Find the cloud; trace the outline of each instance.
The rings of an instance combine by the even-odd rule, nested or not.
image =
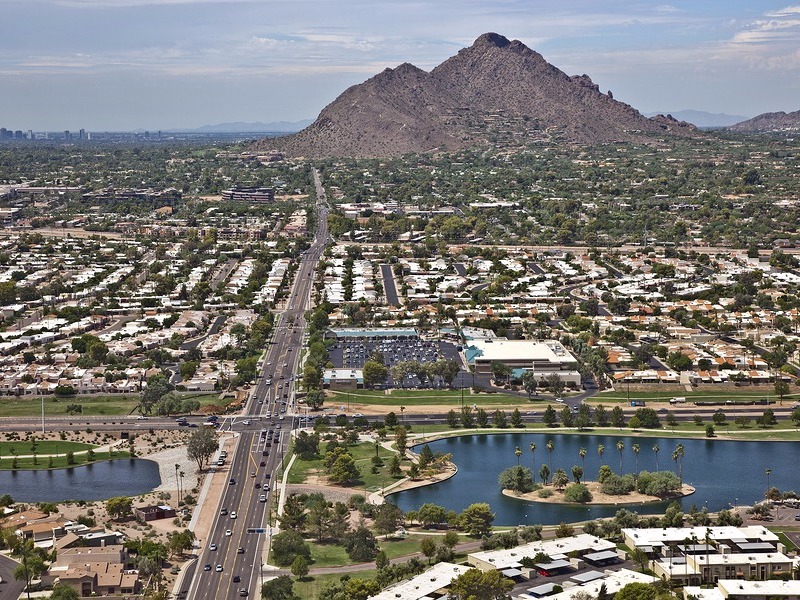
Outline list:
[[[792,70],[800,68],[800,6],[792,5],[780,9],[766,12],[763,17],[748,22],[727,41],[719,46],[714,55],[714,60],[739,60],[751,68],[777,70],[787,69]]]

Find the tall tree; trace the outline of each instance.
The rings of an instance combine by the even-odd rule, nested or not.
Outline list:
[[[453,580],[450,585],[448,597],[452,600],[506,600],[510,598],[509,593],[514,586],[513,581],[502,576],[500,572],[496,570],[485,572],[478,569],[471,569]]]
[[[187,441],[187,457],[197,463],[199,470],[202,470],[213,454],[217,451],[218,445],[217,435],[215,430],[208,428],[202,428],[194,431],[189,437]]]

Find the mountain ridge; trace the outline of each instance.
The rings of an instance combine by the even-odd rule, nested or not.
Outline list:
[[[705,111],[692,109],[685,109],[677,111],[664,111],[650,112],[642,113],[649,118],[655,117],[658,115],[671,115],[678,120],[687,122],[701,128],[718,128],[731,126],[748,119],[749,117],[742,115],[735,115],[724,113],[713,113]]]
[[[780,111],[763,113],[752,118],[729,127],[730,130],[746,133],[775,133],[786,132],[790,133],[800,131],[800,110],[792,112],[788,112]]]
[[[664,116],[649,119],[629,105],[615,100],[611,92],[602,93],[588,75],[570,76],[549,63],[541,55],[518,40],[510,40],[496,33],[484,33],[472,44],[427,72],[409,63],[386,69],[361,83],[350,87],[323,109],[313,123],[296,134],[258,142],[255,149],[276,149],[288,155],[314,157],[386,157],[412,153],[459,150],[468,147],[496,144],[517,145],[538,141],[560,141],[568,143],[604,143],[624,141],[645,141],[655,136],[695,134],[695,127]]]

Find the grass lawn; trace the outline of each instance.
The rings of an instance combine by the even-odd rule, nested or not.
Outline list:
[[[306,577],[306,581],[299,581],[295,580],[293,588],[294,593],[299,597],[305,600],[312,600],[318,598],[323,588],[328,584],[332,582],[338,582],[342,575],[337,573],[323,575]],[[368,580],[373,580],[376,576],[376,569],[347,573],[353,578],[358,578]]]
[[[62,456],[52,457],[52,463],[49,457],[36,457],[36,464],[33,457],[29,458],[21,458],[17,460],[17,469],[37,469],[62,468],[81,465],[87,462],[87,454],[75,454],[74,459],[72,464],[68,464],[66,456]],[[111,458],[125,458],[129,457],[129,453],[125,451],[114,451],[112,455],[107,452],[95,452],[93,462],[97,462]],[[4,458],[0,460],[0,470],[12,470],[13,458]]]
[[[35,450],[39,455],[52,454],[64,454],[69,451],[76,452],[85,451],[96,446],[95,445],[79,442],[55,440],[45,441],[37,440],[35,443]],[[7,457],[15,453],[18,455],[25,455],[32,454],[34,449],[32,440],[24,441],[10,441],[0,442],[0,457]]]
[[[458,390],[409,390],[395,389],[388,395],[379,390],[356,390],[349,392],[335,391],[328,397],[328,401],[334,404],[342,404],[351,403],[382,406],[429,406],[450,405],[457,408],[461,405],[462,393]],[[471,394],[465,389],[463,396],[465,404],[482,406],[497,405],[526,405],[530,402],[524,397],[499,393],[495,394]]]
[[[343,546],[330,543],[330,544],[309,543],[311,551],[312,568],[319,567],[328,567],[333,566],[348,565],[353,563]]]
[[[131,413],[139,403],[139,394],[120,395],[88,396],[80,396],[61,398],[47,395],[44,399],[46,416],[71,416],[67,411],[67,405],[79,404],[82,408],[82,413],[72,416],[79,420],[81,416],[125,416]],[[41,397],[29,396],[31,397],[6,397],[0,398],[0,416],[9,417],[41,416]],[[186,394],[181,397],[197,399],[202,407],[211,404],[219,404],[218,394]]]
[[[371,460],[375,455],[375,447],[373,443],[364,442],[348,448],[361,472],[361,480],[351,487],[354,493],[359,493],[365,490],[376,490],[395,481],[389,474],[389,464],[394,453],[382,447],[379,448],[379,455],[384,463],[384,467],[379,467],[377,475],[371,472],[372,465]],[[295,484],[304,483],[310,475],[318,473],[323,474],[324,470],[323,458],[307,461],[297,457],[288,477],[288,483]],[[324,444],[320,443],[320,452],[324,454]]]
[[[780,542],[785,545],[787,553],[796,549],[797,547],[786,535],[782,530],[778,530],[773,528],[768,528],[779,537]]]
[[[626,402],[631,399],[668,402],[672,398],[678,396],[686,398],[687,403],[696,402],[724,402],[731,400],[734,404],[738,402],[744,403],[768,398],[775,402],[777,398],[772,387],[764,385],[740,390],[716,391],[708,391],[702,390],[687,392],[683,391],[677,392],[653,392],[631,391],[629,395],[623,385],[615,391],[609,392],[602,392],[586,400],[592,404],[596,404]],[[784,402],[791,402],[795,400],[794,395],[784,395]]]
[[[638,429],[634,431],[627,427],[620,428],[608,427],[591,427],[579,432],[576,428],[548,427],[544,423],[527,424],[526,427],[500,429],[494,428],[464,430],[460,428],[453,429],[445,425],[415,425],[411,431],[415,434],[438,438],[447,436],[481,434],[497,434],[522,432],[576,435],[615,434],[622,436],[651,436],[680,438],[693,437],[705,438],[705,425],[713,422],[709,419],[699,426],[691,422],[680,422],[674,427],[667,426],[662,420],[662,429]],[[730,422],[730,426],[724,425],[714,425],[717,437],[728,437],[732,439],[767,441],[800,441],[800,431],[791,420],[779,420],[777,425],[765,429],[756,427],[754,421],[747,428],[741,428]],[[414,446],[426,442],[421,436],[412,439]]]

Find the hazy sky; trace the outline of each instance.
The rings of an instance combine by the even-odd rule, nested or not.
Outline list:
[[[428,70],[491,30],[526,44],[569,75],[587,73],[604,90],[644,112],[693,109],[753,116],[766,111],[800,109],[800,6],[773,0],[683,0],[667,3],[627,0],[0,0],[0,126],[26,130],[99,130],[184,128],[230,121],[294,121],[313,117],[347,87],[406,61]]]

